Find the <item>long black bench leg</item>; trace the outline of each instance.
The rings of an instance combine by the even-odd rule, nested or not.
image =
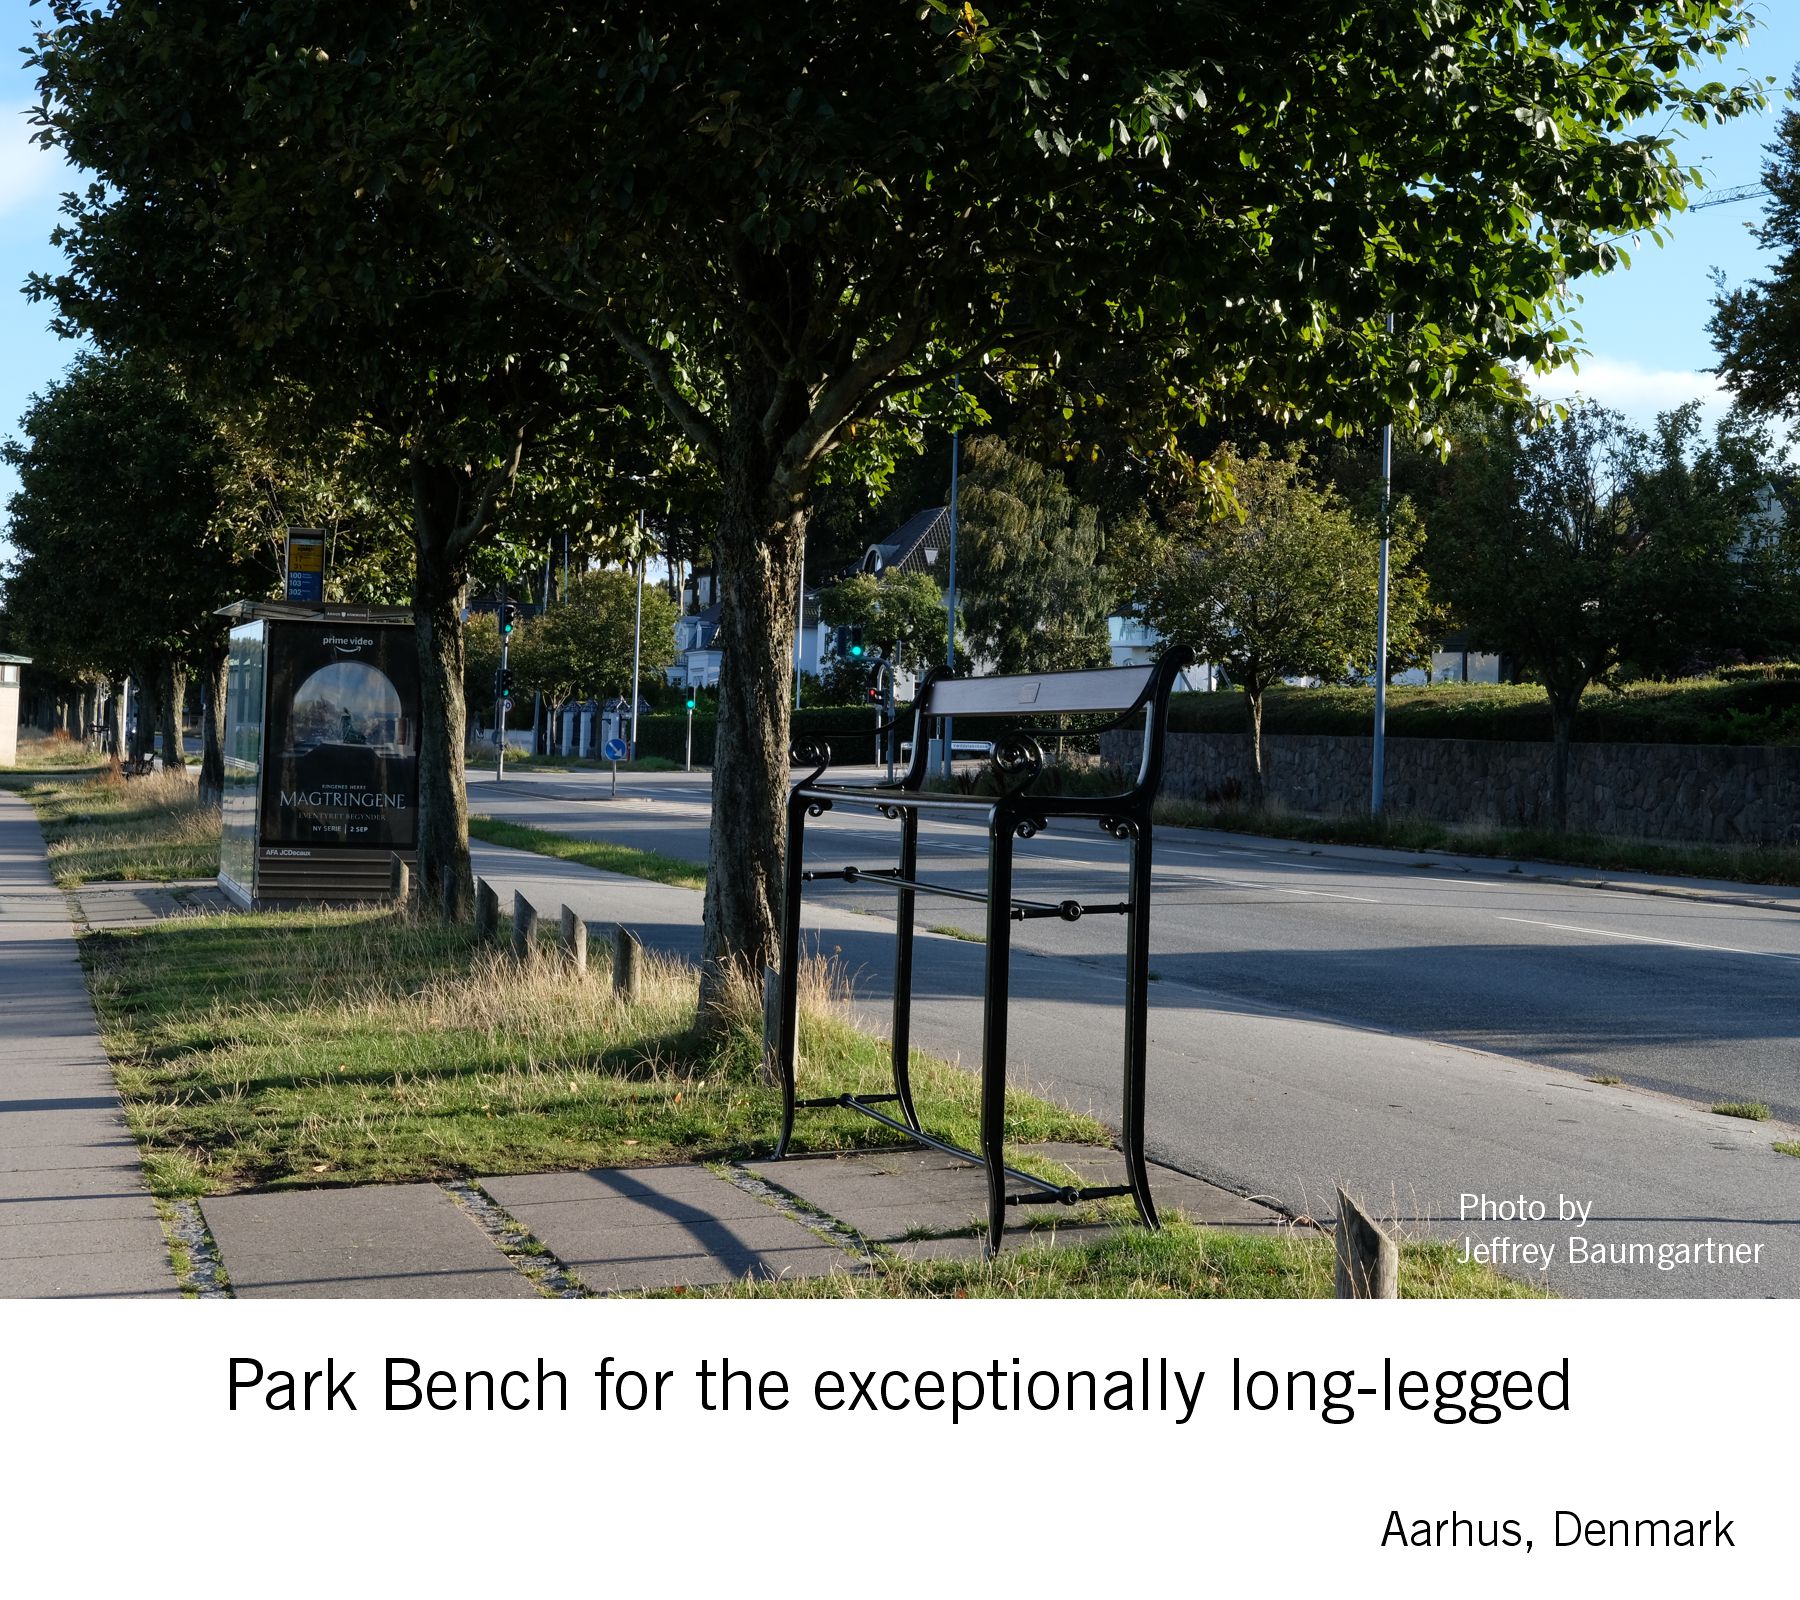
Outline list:
[[[1004,807],[997,807],[991,826],[986,939],[986,959],[981,1080],[981,1139],[989,1192],[989,1222],[986,1253],[990,1258],[999,1252],[1005,1227],[1005,1100],[1007,1080],[1007,1051],[1011,889],[1013,870],[1013,817]]]
[[[804,824],[807,808],[795,792],[788,800],[782,916],[780,996],[776,1065],[783,1094],[782,1128],[775,1154],[777,1160],[785,1156],[793,1131],[795,1118],[798,1015],[798,991]]]
[[[1127,977],[1123,1088],[1122,1144],[1128,1180],[1142,1220],[1153,1229],[1159,1225],[1143,1151],[1145,1119],[1152,829],[1148,815],[1136,819],[1130,841],[1130,876],[1127,945]]]
[[[909,888],[900,890],[898,898],[892,1029],[892,1057],[895,1088],[903,1119],[916,1133],[921,1127],[913,1101],[909,1067],[910,1045],[910,1013],[914,941],[915,891]],[[916,880],[919,819],[917,810],[909,808],[901,813],[900,879],[909,883]]]

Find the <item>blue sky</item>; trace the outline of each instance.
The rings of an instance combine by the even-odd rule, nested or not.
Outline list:
[[[1747,229],[1758,213],[1755,204],[1736,204],[1687,213],[1672,220],[1670,242],[1659,248],[1646,239],[1631,251],[1632,267],[1583,284],[1573,317],[1590,352],[1578,372],[1540,383],[1545,394],[1584,393],[1647,424],[1657,412],[1695,396],[1719,410],[1715,383],[1704,370],[1714,359],[1705,331],[1713,268],[1737,283],[1757,275],[1763,261]],[[58,258],[47,239],[56,222],[58,196],[73,180],[59,160],[30,146],[25,113],[36,97],[32,78],[19,55],[42,11],[17,0],[0,3],[0,235],[0,434],[11,434],[31,396],[54,380],[70,360],[70,346],[47,331],[48,308],[28,302],[18,290],[30,270],[53,270]],[[1747,72],[1777,78],[1777,101],[1764,116],[1684,134],[1685,159],[1704,168],[1714,189],[1757,181],[1786,85],[1800,59],[1800,7],[1791,0],[1760,0],[1761,26],[1731,64],[1730,75]],[[0,467],[0,506],[17,484],[9,468]]]

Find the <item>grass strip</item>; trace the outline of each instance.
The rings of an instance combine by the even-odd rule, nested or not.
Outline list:
[[[477,946],[472,933],[373,909],[179,917],[139,928],[90,935],[83,942],[96,1009],[153,1191],[168,1198],[248,1187],[394,1182],[674,1160],[742,1158],[766,1151],[779,1125],[779,1094],[762,1080],[760,1002],[748,1000],[723,1037],[699,1038],[691,1027],[698,993],[691,968],[647,957],[643,999],[632,1007],[614,993],[604,950],[585,977],[573,974],[549,946],[525,968],[498,948]],[[887,1048],[831,1012],[842,989],[816,976],[802,1030],[805,1094],[834,1094],[883,1084]],[[914,1055],[915,1086],[934,1125],[964,1144],[977,1139],[979,1112],[976,1078],[930,1057]],[[1106,1142],[1098,1123],[1028,1095],[1008,1095],[1009,1138]],[[805,1149],[873,1148],[896,1142],[880,1125],[845,1111],[809,1113],[800,1132]]]
[[[1158,824],[1209,829],[1310,842],[1353,845],[1413,851],[1437,851],[1465,855],[1762,884],[1800,886],[1800,846],[1668,844],[1612,836],[1560,833],[1546,829],[1459,829],[1417,818],[1356,816],[1316,817],[1279,811],[1208,805],[1166,798],[1156,801],[1155,817]]]
[[[105,770],[110,764],[108,757],[93,750],[83,742],[60,733],[46,736],[21,732],[18,738],[14,765],[0,772],[0,780],[15,780],[32,773],[83,771],[91,773]]]
[[[1176,1218],[1155,1233],[1128,1226],[1093,1240],[1009,1248],[997,1259],[919,1259],[885,1252],[868,1273],[842,1272],[816,1279],[745,1282],[704,1291],[709,1296],[741,1298],[1330,1298],[1333,1293],[1335,1254],[1331,1238],[1298,1229],[1250,1234],[1200,1228]],[[1418,1240],[1401,1245],[1400,1286],[1402,1298],[1542,1298],[1545,1291],[1464,1261],[1452,1244]]]
[[[702,889],[705,885],[705,869],[698,864],[656,852],[603,840],[585,840],[525,825],[483,817],[470,817],[469,828],[471,836],[492,844],[524,850],[589,867],[685,888]]]
[[[200,803],[195,782],[186,774],[170,773],[130,779],[105,771],[45,777],[22,788],[22,796],[33,806],[47,842],[49,866],[55,882],[65,889],[96,881],[162,882],[215,876],[219,866],[219,812]]]

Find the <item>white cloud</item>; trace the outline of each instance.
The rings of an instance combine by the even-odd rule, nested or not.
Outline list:
[[[1580,371],[1563,370],[1547,376],[1530,375],[1527,382],[1536,394],[1554,400],[1587,399],[1622,413],[1634,423],[1646,427],[1660,414],[1694,399],[1702,402],[1704,427],[1708,429],[1729,409],[1729,398],[1716,374],[1702,371],[1647,368],[1635,362],[1596,355],[1580,361]]]
[[[24,103],[0,107],[0,217],[33,207],[47,210],[50,196],[63,187],[64,162],[57,152],[44,149],[30,141],[33,129],[26,117],[30,107]]]

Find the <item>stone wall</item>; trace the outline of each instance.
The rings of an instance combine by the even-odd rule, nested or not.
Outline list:
[[[1577,743],[1571,752],[1569,825],[1573,831],[1707,842],[1794,842],[1800,839],[1800,747]],[[1389,811],[1443,822],[1525,827],[1548,825],[1552,746],[1546,742],[1388,738],[1385,805]],[[1327,735],[1265,735],[1263,757],[1270,804],[1315,815],[1366,812],[1369,801],[1371,740]],[[1247,789],[1249,768],[1247,735],[1171,732],[1162,795],[1208,803],[1240,801]],[[1129,768],[1137,766],[1139,734],[1116,732],[1102,736],[1103,758]]]

